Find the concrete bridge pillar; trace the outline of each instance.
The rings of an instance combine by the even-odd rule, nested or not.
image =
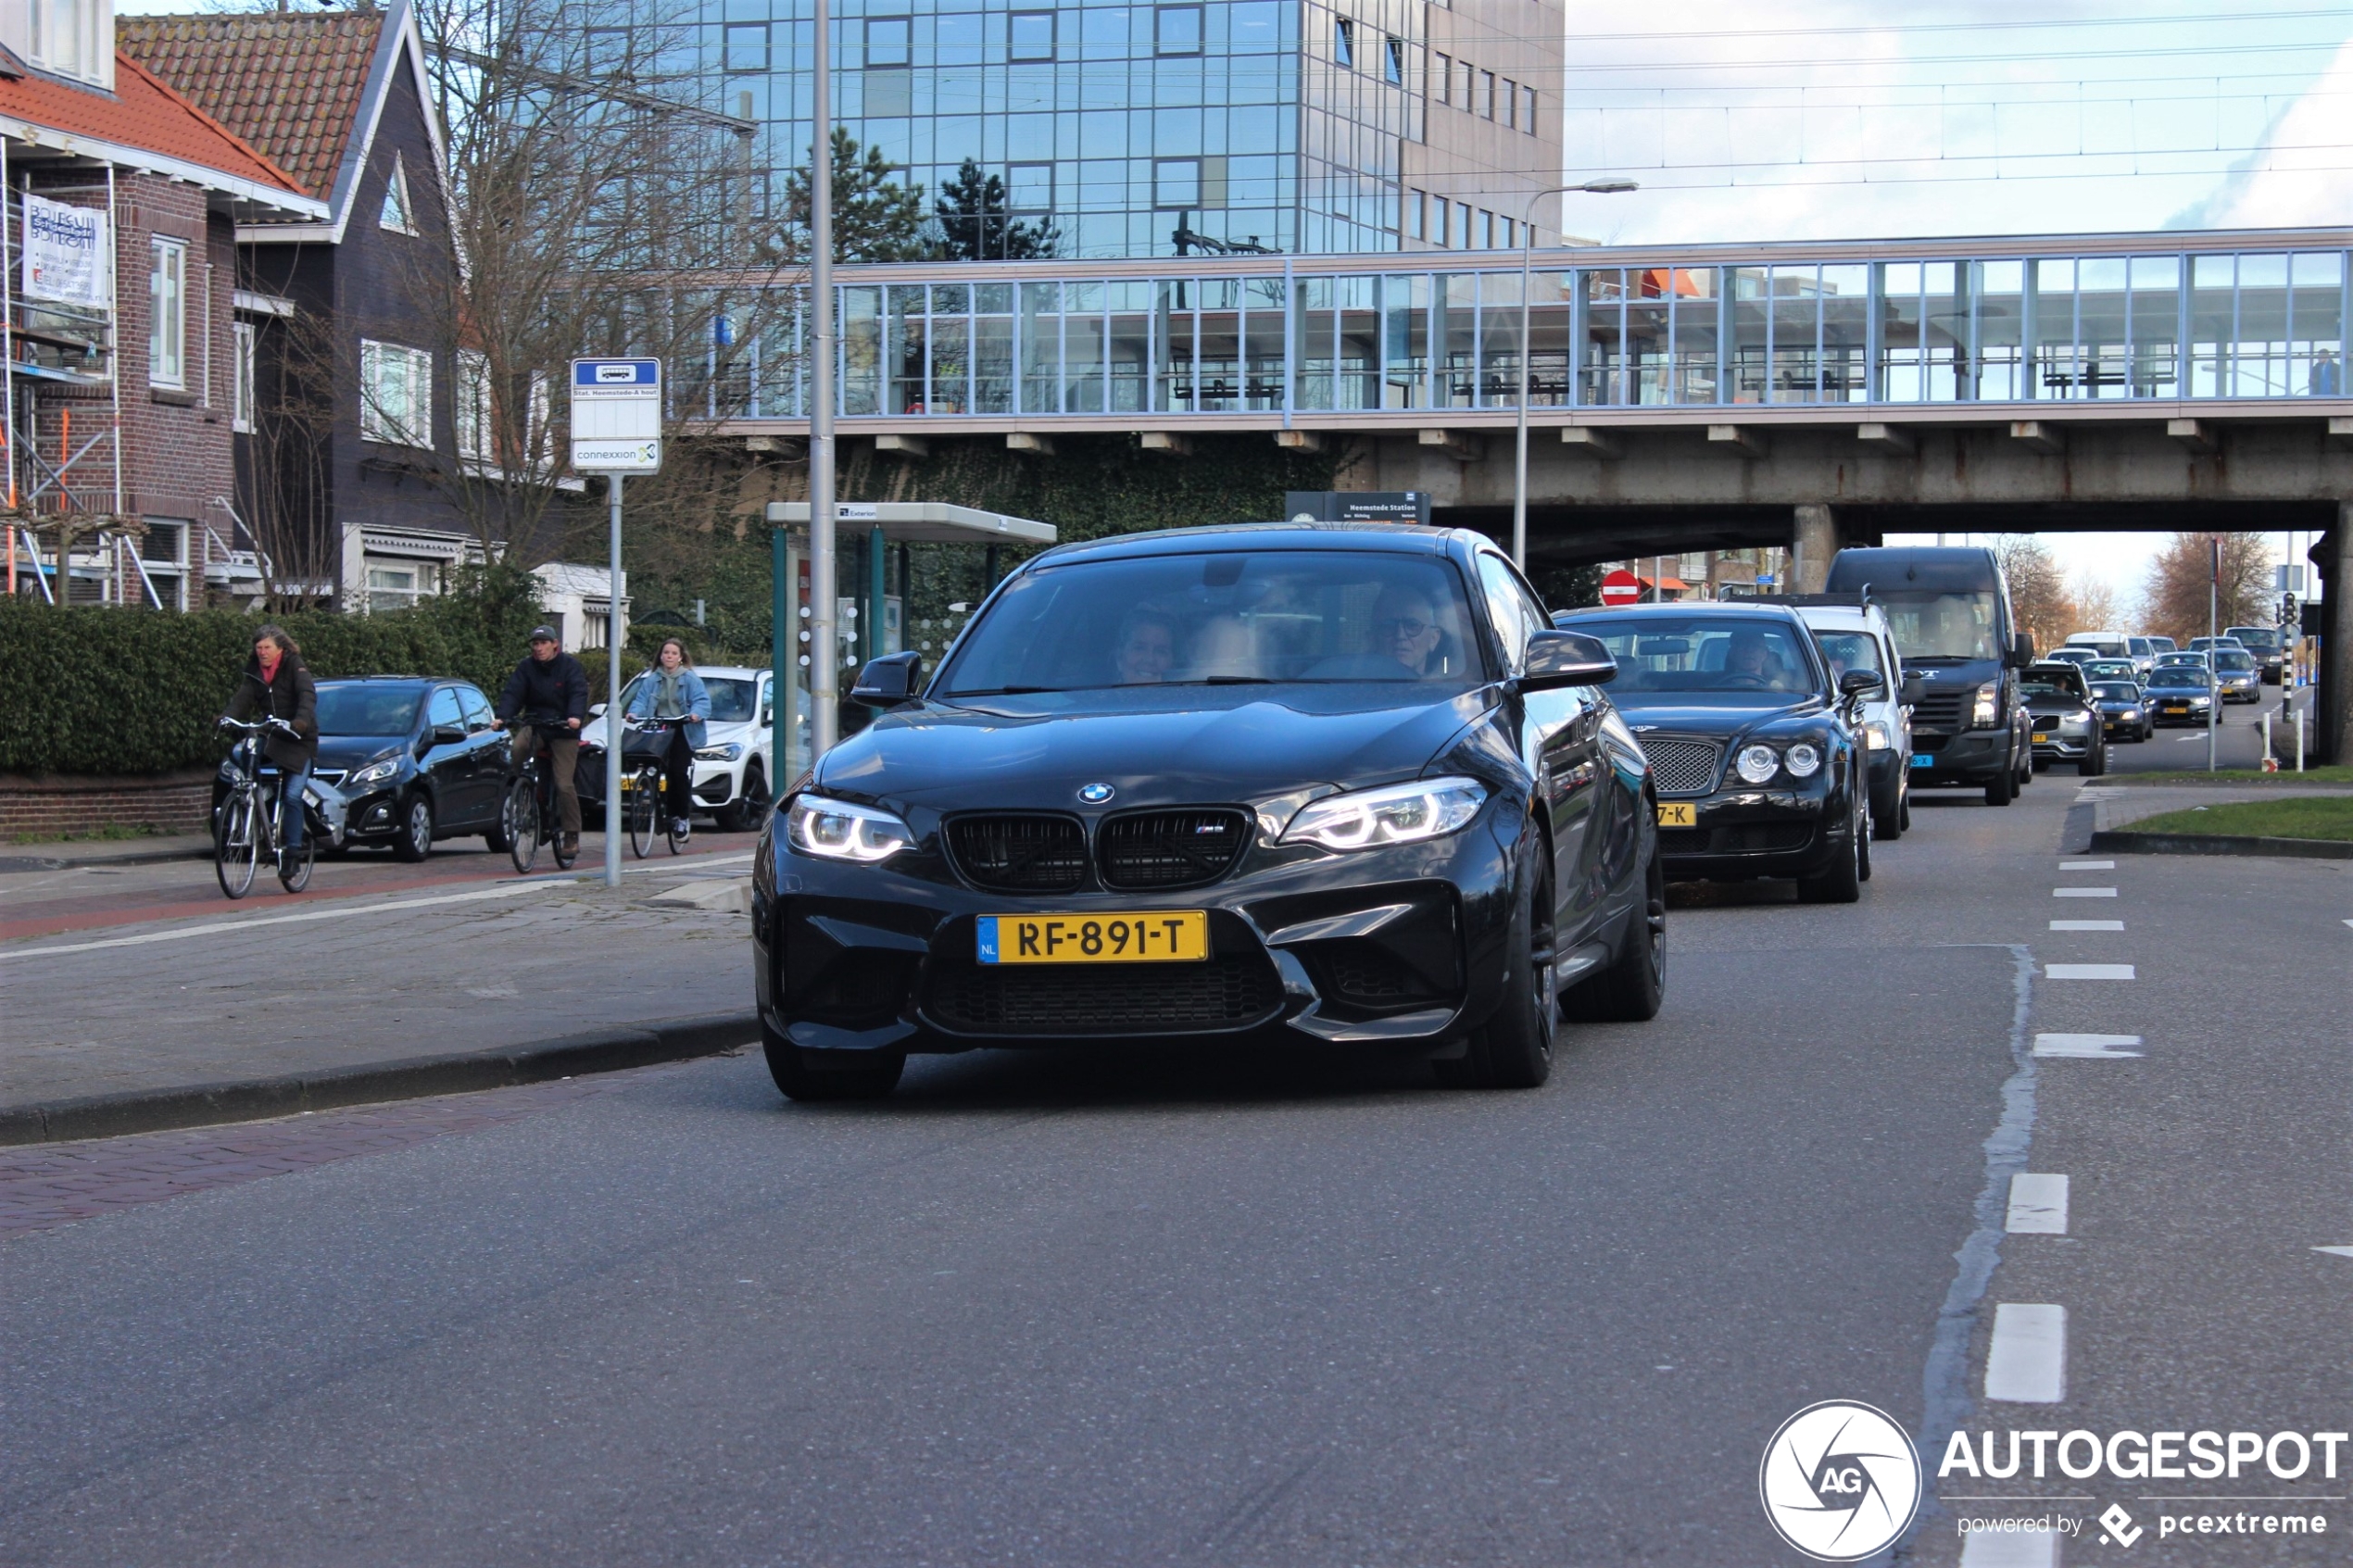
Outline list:
[[[2323,616],[2318,687],[2315,696],[2316,752],[2323,763],[2344,763],[2353,757],[2353,502],[2339,502],[2337,525],[2316,543],[2309,555],[2321,582]]]
[[[1840,547],[1840,535],[1831,507],[1826,504],[1802,504],[1795,508],[1791,591],[1808,594],[1822,592],[1831,560]]]

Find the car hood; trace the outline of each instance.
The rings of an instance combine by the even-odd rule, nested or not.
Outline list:
[[[1622,717],[1640,737],[1652,732],[1730,739],[1787,721],[1828,718],[1831,709],[1817,696],[1785,705],[1765,706],[1690,701],[1621,708]]]
[[[2066,714],[2082,712],[2089,705],[2082,698],[2037,695],[2027,698],[2023,704],[2030,714]]]
[[[975,806],[1071,809],[1083,784],[1108,784],[1114,789],[1110,806],[1261,801],[1320,786],[1346,788],[1414,777],[1491,703],[1491,688],[1454,689],[1423,702],[1402,701],[1398,685],[1352,684],[1326,686],[1139,687],[925,702],[892,712],[827,753],[818,772],[820,788],[892,805],[947,809]]]
[[[314,768],[355,770],[388,754],[396,754],[406,748],[410,738],[407,736],[374,736],[331,735],[319,737]]]

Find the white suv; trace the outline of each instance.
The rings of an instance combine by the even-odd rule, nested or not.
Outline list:
[[[712,705],[704,744],[695,751],[693,795],[698,809],[711,812],[723,832],[757,830],[772,799],[771,784],[774,779],[770,722],[772,671],[750,667],[697,666]],[[601,718],[585,727],[582,764],[577,775],[582,801],[602,798],[602,749],[607,731]],[[623,709],[646,676],[641,673],[623,688]]]
[[[1789,595],[1779,601],[1793,607],[1812,631],[1836,677],[1852,669],[1870,669],[1881,674],[1885,683],[1878,693],[1861,698],[1856,727],[1867,753],[1874,838],[1897,839],[1908,826],[1908,784],[1912,749],[1911,716],[1903,693],[1904,677],[1892,630],[1881,609],[1855,594]]]

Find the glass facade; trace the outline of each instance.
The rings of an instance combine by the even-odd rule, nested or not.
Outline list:
[[[1533,407],[1869,405],[2343,397],[2347,252],[2297,249],[2209,253],[1685,265],[1676,258],[1536,270],[1529,303],[1529,387]],[[1520,273],[1513,267],[1332,271],[1330,258],[1273,258],[1244,271],[1040,275],[1041,268],[849,269],[839,285],[841,416],[1210,414],[1515,408],[1520,370]],[[787,318],[752,417],[801,415],[799,357]]]
[[[1402,140],[1421,134],[1419,0],[1349,0],[1346,15],[1299,0],[1178,0],[1175,3],[991,3],[975,0],[835,0],[835,115],[841,126],[925,189],[927,208],[967,157],[1004,180],[1016,220],[1053,220],[1064,257],[1175,256],[1177,229],[1285,252],[1394,250],[1400,245]],[[810,140],[811,32],[805,0],[707,0],[702,68],[718,108],[759,122],[771,163],[770,199],[780,206],[786,169],[805,161]]]

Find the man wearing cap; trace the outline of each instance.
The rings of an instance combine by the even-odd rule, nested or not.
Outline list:
[[[574,780],[579,746],[578,734],[587,714],[588,681],[579,660],[561,651],[556,629],[541,624],[530,633],[531,651],[506,681],[496,709],[497,727],[503,729],[519,718],[522,721],[513,740],[513,758],[518,770],[544,745],[558,799],[559,826],[566,854],[577,852],[582,818]],[[543,734],[540,725],[552,727]]]

